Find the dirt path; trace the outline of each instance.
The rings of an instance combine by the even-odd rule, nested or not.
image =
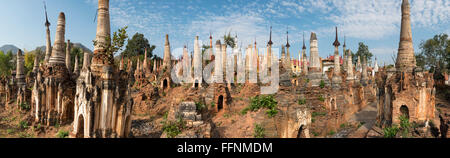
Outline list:
[[[340,131],[333,136],[335,138],[365,138],[370,129],[374,126],[376,122],[377,108],[376,103],[374,102],[370,102],[367,106],[360,111],[351,116],[348,122],[350,124],[360,124],[360,128],[350,128],[344,129]]]

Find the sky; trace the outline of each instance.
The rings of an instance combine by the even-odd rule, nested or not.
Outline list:
[[[286,44],[286,31],[289,30],[289,39],[291,56],[296,57],[302,46],[302,37],[304,32],[309,57],[309,38],[311,32],[316,32],[318,39],[319,53],[322,58],[334,54],[335,26],[339,29],[340,52],[342,55],[342,46],[345,34],[347,49],[357,52],[359,42],[364,42],[378,60],[379,64],[392,64],[391,55],[398,50],[401,16],[401,0],[254,0],[250,1],[246,0],[110,0],[111,27],[112,31],[128,25],[128,34],[131,38],[136,32],[142,33],[156,48],[155,53],[161,57],[163,53],[164,40],[165,34],[169,34],[172,51],[187,45],[190,52],[196,35],[200,40],[209,43],[209,34],[212,33],[214,42],[230,31],[233,36],[237,35],[239,40],[238,44],[245,46],[254,43],[255,39],[259,48],[265,48],[269,38],[269,27],[273,27],[273,48]],[[39,46],[45,45],[45,17],[42,0],[0,0],[0,30],[0,46],[6,44],[12,44],[26,50],[32,50]],[[66,16],[66,33],[65,37],[73,42],[81,43],[93,50],[92,40],[95,38],[96,26],[95,18],[97,6],[97,0],[46,0],[47,10],[51,26],[51,38],[53,43],[56,27],[58,12],[64,12]],[[416,53],[420,51],[419,46],[421,42],[432,37],[437,34],[445,33],[450,34],[450,0],[410,0],[413,42]],[[173,55],[177,57],[180,53],[175,51]]]

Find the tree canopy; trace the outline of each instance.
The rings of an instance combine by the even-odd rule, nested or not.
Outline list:
[[[359,45],[357,52],[354,55],[352,52],[352,57],[353,63],[357,63],[358,56],[361,56],[361,60],[366,59],[367,63],[370,63],[373,56],[373,55],[369,50],[368,46],[366,45],[362,42],[360,42]]]
[[[145,54],[145,48],[147,48],[148,57],[153,57],[153,52],[156,47],[155,45],[151,45],[149,44],[149,40],[145,38],[143,34],[137,33],[133,35],[133,37],[129,40],[127,45],[126,48],[122,54],[122,56],[127,57],[131,57]]]
[[[13,53],[10,51],[9,51],[5,54],[4,52],[0,50],[0,76],[2,77],[6,77],[12,74],[10,72],[13,67],[13,61],[12,63],[13,57]]]
[[[429,70],[433,73],[435,69],[439,69],[440,72],[447,71],[450,69],[449,61],[450,63],[450,39],[449,39],[447,34],[438,34],[440,35],[436,35],[432,38],[422,42],[420,45],[420,53],[416,55],[416,58],[417,66],[419,66]]]
[[[228,32],[230,33],[224,35],[224,43],[231,47],[232,48],[234,48],[236,45],[235,38],[231,36],[231,32]]]

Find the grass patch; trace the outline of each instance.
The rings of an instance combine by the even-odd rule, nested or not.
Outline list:
[[[245,115],[248,111],[256,111],[262,108],[265,108],[269,110],[265,111],[269,118],[270,118],[274,117],[278,112],[277,108],[276,110],[277,102],[274,98],[273,95],[260,95],[262,96],[258,96],[251,98],[251,102],[249,107],[247,107],[242,110],[241,109],[241,114]]]
[[[33,136],[34,135],[24,132],[20,132],[19,134],[19,138],[32,138]]]
[[[319,133],[318,133],[314,131],[312,131],[312,133],[315,137],[319,136]]]
[[[15,130],[13,129],[7,129],[7,134],[11,134],[14,133]]]
[[[384,133],[384,138],[395,138],[395,137],[397,134],[399,130],[399,128],[395,126],[390,126],[392,127],[387,127],[383,129]]]
[[[57,137],[58,138],[67,138],[69,136],[69,132],[64,130],[60,130],[59,132],[58,130]]]
[[[337,133],[333,130],[332,130],[326,134],[329,135],[330,135],[330,136],[335,134]]]
[[[328,114],[325,112],[313,112],[312,115],[312,117],[322,116],[326,116]]]
[[[174,138],[178,135],[181,134],[182,129],[186,128],[185,123],[181,117],[178,118],[175,122],[169,121],[167,120],[167,116],[165,116],[165,118],[163,122],[163,131],[166,132],[168,138]]]
[[[28,127],[28,123],[25,121],[20,121],[18,127],[19,128],[23,129],[27,129]]]
[[[254,138],[264,138],[265,136],[265,130],[260,124],[256,124],[254,130]]]
[[[223,116],[225,118],[230,118],[231,116],[232,115],[228,113],[224,113]]]

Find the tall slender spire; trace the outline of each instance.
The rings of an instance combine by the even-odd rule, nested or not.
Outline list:
[[[213,47],[212,42],[212,33],[210,31],[210,37],[209,35],[210,43],[210,48],[212,48]],[[236,34],[236,36],[237,36],[237,35]]]
[[[338,31],[336,26],[336,38],[334,43],[332,44],[336,47],[339,47],[340,45],[339,41],[338,40]]]
[[[60,64],[65,65],[65,47],[64,49],[65,43],[65,15],[62,11],[59,15],[57,24],[57,28],[55,36],[55,40],[51,56],[50,57],[49,63],[54,65],[58,65]]]
[[[45,1],[44,3],[44,7],[46,20],[45,24],[46,28],[46,51],[44,61],[45,65],[49,60],[52,52],[51,39],[50,34],[50,30],[49,28],[51,24],[50,23],[48,20],[48,18],[46,8]]]
[[[25,83],[24,65],[24,56],[22,54],[22,50],[19,49],[16,56],[16,74],[15,78],[16,76],[17,85],[24,85]]]
[[[148,66],[147,59],[148,61],[147,56],[148,58],[147,53],[147,48],[145,48],[145,54],[144,52],[145,56],[144,54],[143,65],[143,71],[146,72],[148,68]]]
[[[83,58],[83,62],[82,69],[88,69],[90,65],[90,60],[89,53],[86,51],[84,51]]]
[[[269,46],[273,45],[272,38],[272,25],[270,28],[270,36],[269,40],[268,45],[271,45]]]
[[[287,28],[286,36],[287,34],[287,42],[286,47],[289,48],[290,47],[289,40],[289,35],[288,37],[289,33]]]
[[[39,56],[36,55],[34,61],[33,68],[32,72],[36,74],[39,68]]]
[[[309,64],[310,70],[309,72],[320,72],[320,61],[318,49],[318,42],[317,35],[313,32],[311,33],[310,42],[310,60]]]
[[[124,59],[123,55],[120,62],[119,69],[120,71],[124,70]]]
[[[346,45],[346,36],[344,34],[344,44],[343,46],[345,49]]]
[[[402,17],[401,26],[400,39],[397,57],[396,64],[396,68],[400,71],[412,71],[412,70],[416,65],[416,64],[413,45],[412,40],[412,35],[410,17],[410,7],[409,0],[403,0],[402,5]]]
[[[78,73],[79,69],[79,66],[78,55],[75,55],[75,58],[74,71],[72,72],[77,73]]]
[[[305,40],[305,36],[303,31],[303,45],[302,49],[306,49]]]
[[[95,46],[94,50],[94,54],[100,53],[104,53],[104,52],[107,48],[105,47],[109,45],[110,41],[107,41],[107,38],[110,37],[110,23],[109,4],[109,0],[99,0],[98,3],[97,27],[96,36],[96,40],[97,44]]]
[[[72,67],[71,62],[71,54],[70,56],[71,45],[70,40],[67,41],[66,50],[66,56],[65,60],[66,66],[69,72],[71,72],[71,65]]]
[[[334,72],[336,75],[340,74],[340,56],[338,48],[340,45],[339,41],[338,40],[338,31],[336,26],[336,38],[334,43],[332,44],[335,46],[334,59]]]
[[[163,69],[169,70],[166,72],[170,72],[171,66],[171,56],[170,47],[169,36],[170,35],[166,34],[165,39],[164,53],[163,62]]]

